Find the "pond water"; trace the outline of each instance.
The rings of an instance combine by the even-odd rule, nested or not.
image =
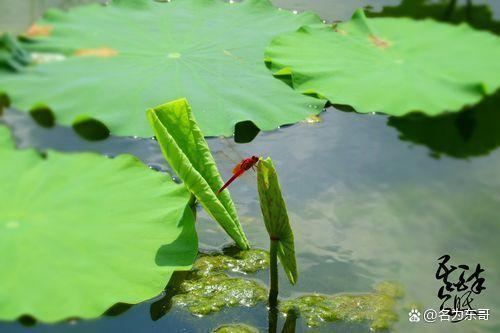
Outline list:
[[[295,235],[300,278],[295,288],[289,286],[282,271],[280,281],[281,297],[288,298],[308,293],[370,292],[380,281],[396,281],[405,288],[405,297],[397,303],[399,319],[391,331],[403,332],[500,332],[500,299],[495,287],[500,285],[500,248],[497,243],[500,229],[500,149],[500,114],[498,110],[500,98],[498,94],[477,109],[454,116],[426,119],[411,117],[392,119],[384,115],[363,115],[331,107],[321,114],[322,122],[298,124],[267,133],[260,133],[251,143],[239,144],[232,138],[211,138],[209,144],[225,178],[229,176],[235,159],[254,154],[272,157],[278,170]],[[176,307],[160,318],[154,313],[153,300],[135,306],[116,316],[109,315],[97,320],[64,322],[57,325],[38,324],[29,327],[18,323],[0,323],[0,332],[107,332],[116,330],[135,332],[208,332],[221,324],[241,322],[267,331],[268,314],[264,304],[249,308],[232,308],[200,319]],[[480,265],[485,268],[486,290],[474,300],[477,307],[491,309],[490,320],[458,323],[410,324],[407,314],[413,303],[425,308],[439,308],[437,292],[441,284],[436,280],[437,258],[448,253],[455,264]],[[100,142],[84,141],[67,128],[43,129],[22,113],[8,109],[3,119],[13,130],[19,147],[49,148],[66,151],[90,150],[113,156],[122,153],[133,153],[155,168],[169,170],[154,140],[114,137]],[[232,186],[231,191],[248,237],[256,247],[267,248],[268,241],[261,217],[254,176],[249,174]],[[286,8],[317,11],[328,21],[347,20],[355,8],[368,5],[378,12],[385,5],[398,6],[399,0],[364,1],[320,0],[275,0],[276,5]],[[0,1],[0,29],[18,30],[29,24],[47,4],[60,5],[65,1]],[[219,248],[230,241],[217,225],[200,210],[197,224],[201,250]],[[299,317],[295,332],[370,332],[368,324],[348,324],[340,322],[311,329]],[[489,4],[494,19],[500,18],[500,1],[472,1],[483,14],[482,4]],[[251,276],[267,283],[266,271]],[[481,23],[498,24],[485,18]],[[466,1],[458,1],[457,6],[463,6]],[[279,328],[285,319],[280,318]]]

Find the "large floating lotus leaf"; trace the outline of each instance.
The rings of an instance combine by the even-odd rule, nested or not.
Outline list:
[[[381,112],[398,116],[414,111],[421,111],[429,115],[436,115],[447,110],[458,111],[465,105],[475,104],[487,94],[492,94],[500,85],[500,39],[491,33],[475,31],[467,25],[452,26],[430,20],[418,21],[402,18],[387,18],[367,19],[362,11],[358,10],[349,22],[339,24],[335,27],[316,25],[304,27],[295,32],[286,34],[274,39],[268,48],[266,54],[271,67],[279,75],[292,76],[293,86],[302,93],[314,93],[327,98],[333,103],[351,105],[358,112]]]
[[[294,246],[294,237],[289,220],[286,205],[283,198],[277,174],[271,159],[269,158],[260,160],[257,166],[258,190],[264,222],[271,239],[278,241],[278,256],[286,274],[291,284],[295,284],[298,278],[298,272],[296,262]]]
[[[228,191],[224,191],[217,195],[216,193],[224,184],[213,157],[201,131],[192,113],[191,108],[185,99],[179,99],[148,110],[147,117],[157,139],[166,160],[188,189],[198,200],[205,209],[235,241],[243,249],[249,248],[249,244],[241,226],[232,200]]]
[[[296,14],[275,8],[266,0],[248,0],[242,3],[230,3],[217,0],[176,0],[162,3],[149,0],[115,1],[105,7],[96,4],[77,8],[67,13],[51,11],[27,33],[34,39],[24,45],[32,51],[47,53],[63,53],[67,59],[29,67],[21,74],[0,72],[0,91],[7,91],[14,106],[27,111],[38,103],[43,103],[52,109],[59,124],[71,125],[87,116],[96,119],[107,125],[111,133],[124,136],[135,135],[144,137],[151,136],[152,132],[142,114],[149,107],[184,97],[188,98],[195,111],[198,123],[206,136],[232,135],[236,123],[247,120],[253,121],[261,130],[272,130],[283,124],[293,123],[320,112],[324,102],[295,93],[281,81],[274,79],[264,65],[264,49],[273,37],[281,33],[293,31],[302,25],[318,22],[318,18],[311,14]]]
[[[192,213],[186,205],[190,196],[184,187],[176,184],[165,175],[149,169],[132,156],[122,156],[112,159],[90,153],[64,154],[50,151],[46,160],[33,150],[15,151],[6,127],[0,127],[0,308],[0,320],[13,320],[26,313],[46,323],[70,317],[92,318],[98,316],[115,303],[120,302],[134,304],[158,295],[162,290],[175,270],[185,270],[190,268],[197,254],[197,240]]]

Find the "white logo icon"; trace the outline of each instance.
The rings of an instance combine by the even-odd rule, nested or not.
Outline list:
[[[412,309],[409,313],[409,322],[415,323],[420,322],[421,313],[416,309]]]

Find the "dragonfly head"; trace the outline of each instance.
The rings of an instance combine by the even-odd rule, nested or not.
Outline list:
[[[254,155],[251,157],[251,159],[253,163],[254,164],[258,162],[259,161],[259,157]]]

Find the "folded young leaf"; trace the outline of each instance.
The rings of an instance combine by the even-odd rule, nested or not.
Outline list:
[[[0,36],[0,69],[6,69],[10,71],[18,72],[27,65],[29,64],[30,60],[29,54],[12,35],[8,34],[4,34]]]
[[[295,284],[298,278],[298,274],[295,256],[293,232],[290,225],[285,202],[283,198],[276,171],[271,159],[269,158],[260,160],[257,166],[258,188],[262,213],[266,228],[272,240],[278,240],[278,256],[283,267],[291,284]]]
[[[228,191],[224,191],[216,196],[216,191],[224,184],[213,157],[201,131],[196,122],[186,99],[179,99],[148,110],[147,115],[150,124],[153,129],[165,158],[177,175],[184,183],[188,190],[194,195],[204,208],[242,249],[247,249],[249,244],[238,219],[234,205]]]

